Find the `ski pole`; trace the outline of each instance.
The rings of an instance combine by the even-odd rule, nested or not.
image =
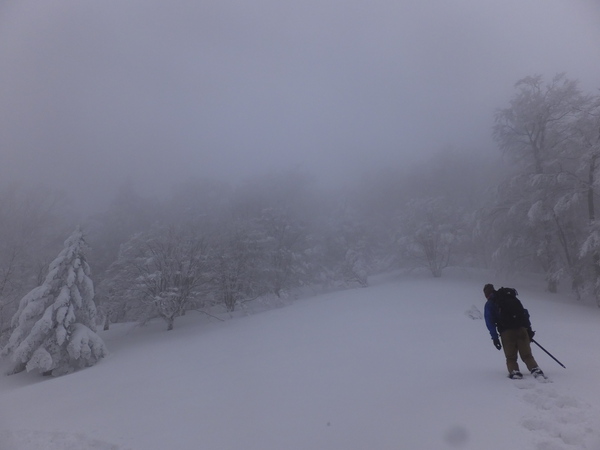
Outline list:
[[[534,343],[547,354],[555,361],[561,366],[564,368],[566,368],[563,364],[550,353],[536,341],[533,339],[530,341]]]

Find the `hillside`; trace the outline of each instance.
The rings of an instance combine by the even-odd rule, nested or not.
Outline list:
[[[371,286],[297,300],[290,306],[222,322],[201,320],[191,313],[176,323],[175,331],[166,332],[161,322],[146,326],[122,325],[102,334],[111,355],[91,369],[51,380],[27,373],[0,378],[0,448],[13,450],[162,450],[166,449],[247,450],[371,450],[426,449],[523,450],[600,449],[600,391],[598,387],[600,310],[544,293],[536,284],[512,281],[531,314],[537,340],[566,365],[565,370],[535,347],[534,355],[553,383],[542,384],[528,376],[519,382],[507,379],[502,353],[493,347],[482,320],[472,320],[464,313],[474,305],[483,310],[482,286],[486,282],[512,284],[503,280],[461,273],[442,278],[395,276],[374,280]]]

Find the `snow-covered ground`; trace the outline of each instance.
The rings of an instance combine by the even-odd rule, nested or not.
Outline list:
[[[535,450],[600,449],[600,357],[600,310],[544,293],[540,285],[473,274],[447,272],[441,280],[425,276],[388,276],[372,280],[372,286],[301,299],[289,306],[223,322],[208,322],[191,313],[175,322],[175,330],[167,332],[161,322],[142,327],[122,325],[102,334],[111,355],[94,367],[70,375],[48,379],[31,373],[0,377],[0,450],[197,450],[386,450],[411,449]],[[481,289],[485,282],[515,286],[531,314],[537,340],[566,365],[565,370],[534,346],[534,355],[553,382],[543,384],[527,376],[520,381],[507,379],[502,353],[494,349],[482,319],[471,319],[467,313],[474,305],[482,312],[484,300]]]

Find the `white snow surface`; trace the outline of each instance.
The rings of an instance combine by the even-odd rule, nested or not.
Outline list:
[[[164,322],[155,322],[143,327],[127,324],[99,333],[112,353],[94,367],[57,378],[45,378],[31,372],[0,377],[0,450],[308,450],[426,450],[449,449],[498,450],[564,450],[577,449],[600,450],[600,357],[600,309],[580,304],[563,296],[545,293],[542,285],[524,280],[501,280],[480,272],[446,272],[440,280],[425,276],[391,275],[370,280],[371,286],[299,299],[284,307],[221,322],[191,312],[176,321],[174,330],[166,332]],[[534,345],[534,356],[553,382],[541,383],[527,374],[523,380],[508,380],[502,352],[496,351],[477,310],[483,311],[482,285],[488,282],[516,287],[532,318],[537,340],[567,366],[563,369]]]

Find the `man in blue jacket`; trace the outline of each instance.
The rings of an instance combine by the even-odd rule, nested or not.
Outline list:
[[[504,349],[507,367],[510,379],[521,379],[523,376],[519,369],[517,357],[519,355],[530,371],[537,379],[538,376],[545,377],[542,371],[539,367],[532,354],[530,343],[535,333],[532,331],[530,322],[529,315],[516,298],[516,300],[523,311],[517,324],[508,325],[504,323],[501,318],[501,311],[497,296],[497,292],[492,284],[486,284],[483,289],[484,294],[487,300],[484,309],[484,314],[485,322],[495,346],[498,350]]]

